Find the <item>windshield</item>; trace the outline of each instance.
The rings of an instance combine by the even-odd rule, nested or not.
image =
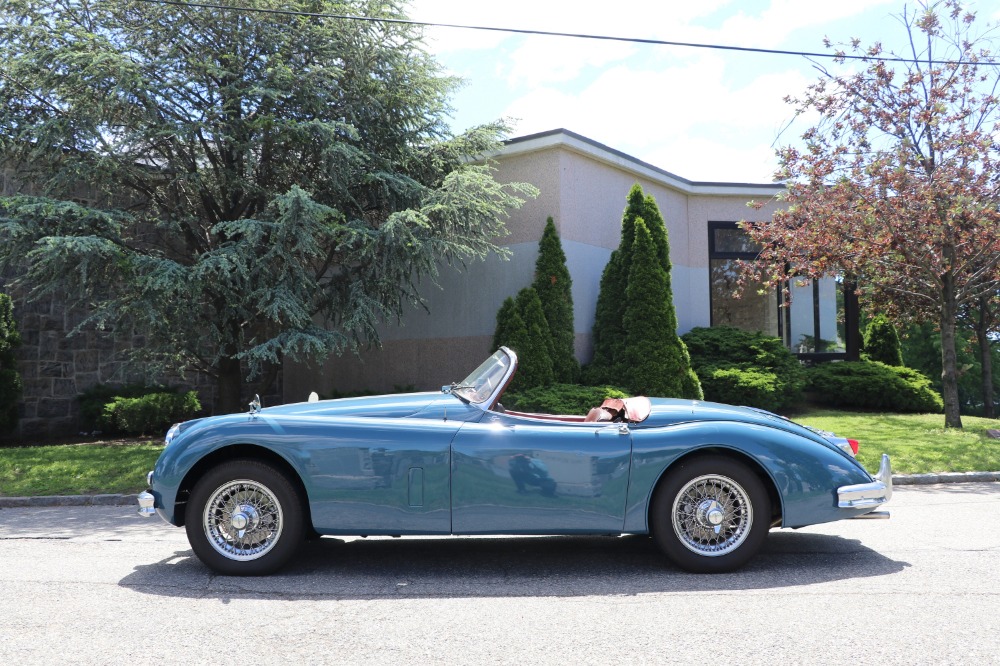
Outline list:
[[[512,361],[510,356],[503,350],[498,350],[460,383],[452,386],[452,393],[470,402],[481,403],[489,399],[503,382],[510,369]]]

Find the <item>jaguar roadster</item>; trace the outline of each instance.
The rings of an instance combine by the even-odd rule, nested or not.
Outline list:
[[[759,409],[688,400],[638,397],[605,401],[585,414],[555,415],[506,410],[499,401],[517,369],[516,353],[502,347],[462,381],[432,392],[306,402],[262,409],[256,400],[249,413],[210,417],[174,425],[166,435],[166,447],[148,477],[150,489],[138,497],[140,515],[158,514],[174,526],[184,526],[194,553],[210,568],[225,575],[265,575],[286,564],[306,538],[327,535],[648,534],[674,565],[692,572],[723,572],[741,567],[758,551],[772,527],[795,528],[848,518],[887,516],[879,507],[892,497],[891,463],[885,454],[874,477],[854,459],[858,443],[808,428]]]

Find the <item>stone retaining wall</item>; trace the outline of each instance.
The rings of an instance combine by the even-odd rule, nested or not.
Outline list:
[[[208,377],[165,378],[127,370],[121,353],[144,344],[143,336],[119,335],[109,331],[85,330],[73,335],[69,335],[83,319],[83,313],[68,310],[55,299],[28,304],[14,294],[15,304],[14,313],[22,335],[22,345],[17,354],[19,371],[25,385],[19,409],[20,418],[16,435],[20,440],[80,434],[81,427],[78,395],[99,384],[119,384],[134,383],[175,385],[196,390],[206,411],[212,411],[214,388]]]

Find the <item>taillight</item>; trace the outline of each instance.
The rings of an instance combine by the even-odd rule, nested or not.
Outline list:
[[[847,439],[848,443],[852,451],[855,456],[859,453],[859,441],[852,439]]]

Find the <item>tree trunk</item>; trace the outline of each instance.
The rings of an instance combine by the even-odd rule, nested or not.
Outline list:
[[[217,414],[225,414],[245,411],[241,394],[242,386],[242,373],[240,361],[231,357],[225,357],[219,360],[217,383],[217,402],[213,411]]]
[[[956,333],[957,303],[954,276],[949,272],[943,276],[942,300],[940,325],[941,333],[942,377],[942,395],[944,403],[945,421],[945,428],[962,428],[958,390],[958,376],[956,346]]]
[[[988,334],[992,323],[991,313],[989,308],[990,300],[988,295],[980,296],[979,307],[979,317],[976,328],[977,339],[979,347],[982,372],[982,397],[984,404],[984,417],[989,418],[995,418],[992,369],[992,352],[991,341]]]

